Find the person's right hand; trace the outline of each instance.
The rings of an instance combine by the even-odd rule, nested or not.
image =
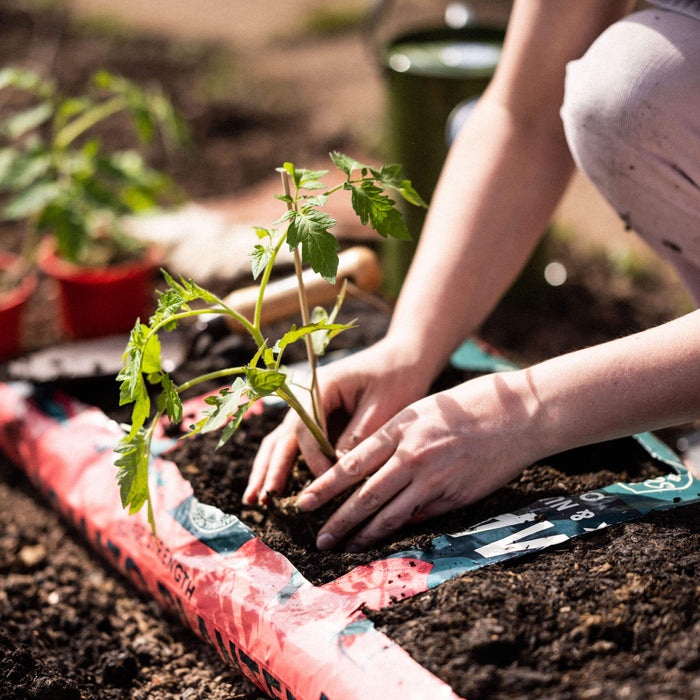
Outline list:
[[[327,417],[340,410],[349,418],[335,444],[337,457],[342,456],[371,434],[403,408],[425,395],[433,378],[421,375],[420,368],[407,362],[405,350],[385,339],[364,350],[319,369],[318,378],[324,412]],[[313,475],[318,476],[331,467],[331,462],[321,451],[316,441],[294,411],[290,410],[281,424],[263,440],[255,459],[243,500],[247,504],[266,502],[269,494],[278,494],[282,492],[296,457],[301,451]]]

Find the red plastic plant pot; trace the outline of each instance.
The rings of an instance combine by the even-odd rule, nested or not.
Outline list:
[[[35,291],[37,284],[36,274],[29,272],[23,276],[18,285],[6,292],[0,293],[0,360],[5,360],[15,356],[19,353],[22,347],[22,322],[27,301]],[[0,251],[0,271],[5,271],[18,262],[19,258],[12,254]]]
[[[60,258],[55,251],[55,244],[52,238],[46,238],[40,245],[37,262],[40,269],[57,282],[63,324],[67,335],[76,338],[98,337],[130,331],[137,318],[146,319],[152,311],[154,302],[154,275],[161,259],[159,250],[155,247],[148,247],[141,259],[111,266],[88,267],[75,264]]]

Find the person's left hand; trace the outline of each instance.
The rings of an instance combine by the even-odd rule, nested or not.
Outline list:
[[[355,448],[340,458],[334,466],[319,477],[302,492],[297,505],[303,510],[314,510],[355,484],[367,478],[329,519],[317,536],[318,549],[330,549],[353,532],[345,546],[347,551],[359,551],[384,538],[405,524],[426,519],[478,500],[514,477],[526,466],[541,456],[534,452],[534,441],[525,439],[530,423],[531,412],[527,410],[524,400],[499,374],[479,378],[411,404]],[[508,373],[510,381],[517,373]]]

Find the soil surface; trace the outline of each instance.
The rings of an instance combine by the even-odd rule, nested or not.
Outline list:
[[[688,506],[607,529],[538,554],[482,569],[442,584],[438,588],[371,615],[378,627],[465,698],[700,698],[700,588],[697,583],[700,543],[700,506]],[[115,573],[37,493],[20,470],[2,459],[0,463],[0,698],[85,699],[256,699],[265,697],[209,647]],[[353,134],[335,131],[325,142],[308,126],[302,106],[285,110],[240,97],[203,99],[222,49],[204,43],[170,42],[157,38],[107,34],[94,27],[78,31],[61,9],[30,11],[25,4],[4,3],[0,10],[0,61],[20,61],[50,70],[69,90],[81,85],[95,66],[105,66],[135,79],[160,79],[193,126],[194,150],[170,160],[154,151],[153,162],[168,169],[190,197],[199,198],[238,191],[267,176],[280,160],[315,161],[332,148],[353,148]],[[483,328],[480,335],[510,358],[524,364],[658,324],[685,308],[675,284],[649,270],[629,279],[606,256],[585,256],[553,242],[547,254],[566,264],[568,282],[556,289],[524,279]],[[326,581],[370,558],[426,545],[435,534],[454,532],[490,516],[514,510],[546,495],[564,495],[594,489],[619,480],[640,480],[659,473],[659,468],[633,441],[621,440],[560,455],[527,469],[520,478],[478,504],[399,535],[366,555],[317,554],[305,539],[292,539],[265,510],[249,509],[239,514],[272,546],[282,552],[315,584]],[[240,497],[258,440],[282,414],[269,408],[262,417],[251,418],[222,451],[211,452],[203,439],[186,442],[173,455],[202,501],[234,513],[240,511]],[[213,328],[200,337],[181,372],[185,374],[232,361],[245,350],[245,342]],[[360,329],[341,335],[334,347],[365,345],[382,334],[388,316],[356,300],[346,307],[347,318],[360,317]],[[111,377],[64,384],[71,393],[116,415],[116,385]],[[45,298],[38,296],[27,331],[32,348],[62,340]],[[3,249],[17,246],[17,231],[5,225],[0,231]],[[440,387],[466,378],[457,371],[445,371]],[[663,437],[673,443],[679,431],[668,431]],[[104,138],[122,139],[119,127]]]

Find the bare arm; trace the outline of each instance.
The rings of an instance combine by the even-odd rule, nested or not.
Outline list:
[[[451,149],[431,205],[417,254],[397,304],[388,337],[406,352],[410,347],[417,371],[435,376],[457,344],[476,330],[517,276],[541,236],[574,168],[558,114],[563,99],[565,63],[580,56],[603,29],[628,11],[629,0],[602,0],[568,3],[557,0],[520,0],[514,6],[501,60],[496,75]],[[437,315],[450,323],[432,324]]]
[[[368,477],[320,530],[316,544],[322,549],[332,547],[360,524],[365,523],[347,545],[348,551],[357,551],[384,537],[411,520],[425,519],[477,500],[516,476],[524,467],[558,451],[687,421],[700,416],[700,310],[644,332],[546,361],[529,369],[484,376],[408,406],[308,487],[298,501],[301,508],[312,509]]]

